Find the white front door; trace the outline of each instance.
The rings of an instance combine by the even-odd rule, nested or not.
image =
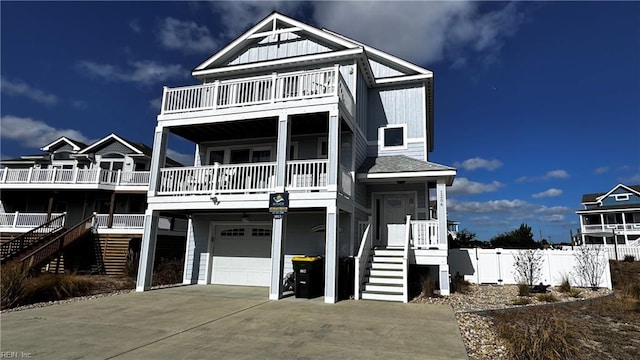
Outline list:
[[[213,257],[211,283],[216,284],[254,286],[269,286],[271,277],[271,230],[269,226],[252,226],[231,225],[227,226],[217,226],[213,243]]]
[[[382,245],[391,246],[404,246],[405,237],[406,214],[413,215],[414,209],[413,198],[408,194],[386,194],[381,197],[381,212],[380,241]]]

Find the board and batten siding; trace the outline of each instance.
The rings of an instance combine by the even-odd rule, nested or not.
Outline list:
[[[96,151],[95,152],[96,155],[104,155],[112,153],[117,153],[125,155],[133,152],[130,148],[125,145],[121,143],[116,141],[113,141],[108,144],[100,148]]]
[[[368,122],[367,136],[369,140],[377,140],[378,136],[378,128],[393,124],[407,124],[407,138],[425,138],[424,129],[426,119],[424,97],[424,85],[413,85],[404,87],[379,88],[369,89],[368,103],[369,105],[367,110],[369,123]]]
[[[425,145],[423,140],[417,141],[410,139],[407,148],[397,149],[382,149],[378,143],[372,144],[371,142],[368,146],[367,152],[368,156],[374,157],[381,156],[389,156],[404,155],[418,160],[427,161],[424,157],[424,153]]]
[[[406,75],[406,74],[390,67],[382,64],[373,60],[369,60],[370,66],[375,77],[378,78],[382,78],[389,77]]]
[[[293,33],[283,33],[278,36],[269,36],[262,40],[247,48],[241,53],[231,59],[227,64],[230,65],[237,65],[265,61],[294,57],[329,52],[334,50],[326,45],[316,42]]]

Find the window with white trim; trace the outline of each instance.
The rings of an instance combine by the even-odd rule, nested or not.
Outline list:
[[[615,195],[615,200],[618,201],[625,201],[629,200],[629,194],[617,194],[619,195]]]
[[[407,148],[407,140],[406,125],[390,125],[379,129],[379,141],[382,148],[384,149]]]

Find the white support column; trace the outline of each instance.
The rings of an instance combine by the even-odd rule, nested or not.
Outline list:
[[[274,218],[272,225],[271,267],[271,276],[269,292],[269,299],[272,300],[282,299],[283,291],[284,255],[284,251],[286,242],[287,214],[278,219]]]
[[[337,191],[337,183],[339,168],[340,132],[340,123],[338,109],[330,111],[329,116],[329,127],[327,143],[328,151],[328,191]]]
[[[338,210],[336,206],[329,206],[327,209],[325,230],[326,228],[325,259],[325,303],[335,303],[337,300],[337,263],[338,265],[337,238],[339,223]]]
[[[168,129],[159,126],[155,129],[153,149],[150,168],[150,178],[148,196],[155,196],[160,183],[160,169],[165,166],[167,147],[168,133]]]
[[[581,215],[579,216],[580,224],[580,236],[582,241],[580,245],[585,245],[585,230],[584,232],[585,227],[584,223],[584,219],[583,215]],[[574,245],[579,245],[577,244],[571,244]]]
[[[439,239],[438,243],[441,245],[447,244],[447,212],[446,205],[447,207],[446,196],[446,184],[444,179],[438,179],[436,187],[437,189],[437,210]]]
[[[445,295],[450,295],[450,291],[449,272],[449,265],[445,263],[446,264],[440,264],[439,267],[439,273],[440,291],[440,295],[447,296]]]
[[[141,292],[147,290],[151,287],[154,261],[157,238],[157,232],[159,220],[159,212],[147,209],[145,212],[145,217],[142,240],[140,257],[136,287],[136,292]]]
[[[601,231],[603,232],[605,231],[605,227],[604,216],[601,212],[600,216],[601,222]],[[603,241],[603,245],[606,245],[606,236],[604,236],[602,237]]]
[[[285,190],[286,180],[286,164],[288,157],[289,147],[290,128],[291,126],[286,113],[284,113],[279,116],[278,125],[278,131],[276,155],[276,159],[277,163],[276,168],[276,192],[281,192]]]

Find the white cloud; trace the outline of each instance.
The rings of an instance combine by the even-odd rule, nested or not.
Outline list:
[[[525,182],[529,182],[542,181],[552,179],[562,179],[570,177],[566,170],[558,169],[556,170],[552,170],[541,176],[530,177],[524,176],[520,177],[515,181],[520,183]]]
[[[506,200],[508,199],[496,200],[491,200],[482,202],[476,201],[459,201],[455,199],[449,199],[447,203],[449,211],[453,214],[491,214],[502,217],[508,217],[511,219],[521,218],[522,219],[531,217],[532,214],[540,214],[540,216],[551,215],[564,215],[572,212],[570,209],[564,206],[558,206],[548,207],[544,205],[535,204],[519,199]]]
[[[167,156],[180,163],[184,165],[190,166],[193,165],[194,161],[194,154],[185,154],[171,149],[167,149]]]
[[[40,103],[48,105],[52,105],[56,104],[58,100],[56,96],[52,94],[47,93],[43,91],[32,87],[24,82],[19,80],[15,81],[11,81],[3,77],[0,80],[0,91],[4,94],[12,96],[23,96]]]
[[[609,170],[609,168],[605,166],[601,167],[599,167],[595,169],[594,168],[594,173],[597,174],[603,174],[608,172]]]
[[[133,19],[129,21],[128,25],[131,30],[136,33],[141,33],[142,30],[138,19]]]
[[[88,105],[87,104],[85,101],[81,100],[73,100],[72,102],[71,100],[71,104],[74,108],[81,109],[86,109]]]
[[[496,159],[489,160],[477,157],[472,158],[462,161],[464,162],[455,162],[454,165],[456,167],[461,167],[467,170],[472,171],[478,169],[494,170],[502,166],[502,162]]]
[[[364,43],[413,62],[423,64],[445,60],[460,65],[468,62],[470,55],[480,55],[482,63],[490,63],[495,60],[506,38],[513,36],[522,21],[522,17],[515,3],[510,3],[491,12],[482,11],[478,2],[434,2],[426,1],[404,2],[380,2],[351,1],[347,2],[315,2],[314,20],[322,26]],[[357,13],[357,21],[353,20]]]
[[[572,210],[565,206],[550,206],[552,207],[542,205],[537,209],[535,211],[536,213],[541,214],[564,214],[572,212],[570,211]]]
[[[149,101],[149,104],[150,108],[151,108],[159,113],[161,109],[162,99],[161,97],[157,97],[159,98],[155,98]]]
[[[494,181],[490,183],[483,183],[472,181],[466,178],[462,177],[457,177],[454,181],[451,188],[448,190],[448,194],[453,195],[478,194],[495,191],[504,186],[505,185],[497,181]]]
[[[631,185],[635,185],[635,183],[640,183],[640,173],[638,173],[636,174],[626,178],[625,178],[620,179],[625,183],[629,183]]]
[[[212,53],[217,50],[219,42],[213,37],[206,26],[201,26],[191,21],[182,21],[169,17],[162,22],[158,36],[160,41],[163,46],[169,49],[178,50],[188,53]]]
[[[540,219],[541,221],[554,222],[560,222],[565,220],[565,215],[559,214],[555,214],[553,215],[549,215],[541,216]]]
[[[38,148],[62,136],[64,136],[90,144],[91,140],[79,131],[71,129],[60,129],[52,127],[41,121],[9,115],[5,115],[0,118],[0,137],[22,142],[25,146]]]
[[[89,61],[80,61],[77,65],[81,71],[85,71],[90,75],[101,78],[108,81],[114,81],[131,82],[145,84],[149,84],[161,82],[173,78],[187,77],[191,73],[181,65],[173,64],[162,64],[152,61],[130,61],[128,68],[124,70],[117,66],[108,64],[101,64]]]
[[[241,1],[219,1],[211,2],[211,8],[214,13],[218,14],[220,21],[226,30],[220,37],[229,39],[236,37],[247,30],[252,26],[275,10],[293,17],[302,11],[304,7],[311,6],[317,6],[317,4],[282,0],[280,1],[257,1],[253,2]]]
[[[554,188],[550,188],[550,189],[532,195],[533,198],[540,198],[555,197],[560,196],[563,192],[563,190]]]

